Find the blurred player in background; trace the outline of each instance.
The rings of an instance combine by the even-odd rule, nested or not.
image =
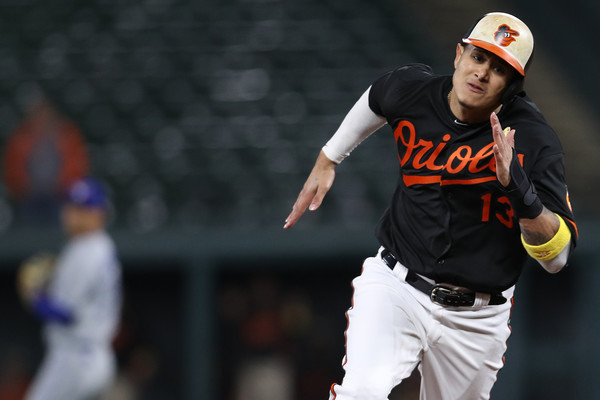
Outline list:
[[[18,278],[18,289],[23,300],[44,323],[44,330],[47,353],[27,395],[26,400],[81,400],[94,399],[111,386],[116,370],[116,361],[112,346],[112,340],[116,332],[121,306],[121,268],[113,241],[105,230],[107,218],[107,197],[101,184],[93,178],[84,178],[77,181],[69,188],[61,215],[61,222],[69,240],[58,256],[39,255],[25,261],[19,269]]]

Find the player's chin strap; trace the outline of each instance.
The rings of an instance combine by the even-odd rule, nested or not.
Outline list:
[[[523,168],[519,162],[517,154],[513,147],[513,155],[510,167],[510,174],[511,180],[507,187],[502,187],[507,194],[511,201],[515,213],[518,218],[524,218],[533,219],[540,215],[543,209],[543,205],[537,194],[534,185],[527,176]]]

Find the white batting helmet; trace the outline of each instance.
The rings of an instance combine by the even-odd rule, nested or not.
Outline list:
[[[501,58],[519,72],[521,76],[525,76],[525,72],[526,66],[533,52],[534,42],[533,36],[529,28],[522,21],[510,14],[498,12],[493,12],[485,15],[475,23],[471,30],[466,34],[462,41],[484,49],[493,53]]]

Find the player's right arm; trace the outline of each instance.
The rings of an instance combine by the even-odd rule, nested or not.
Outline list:
[[[322,149],[309,176],[304,185],[302,190],[293,206],[292,211],[285,220],[284,229],[290,228],[294,225],[307,209],[314,211],[320,206],[326,194],[332,186],[335,176],[335,167],[347,157],[351,151],[386,122],[385,118],[373,112],[369,105],[369,88],[359,99],[346,116],[337,131]]]

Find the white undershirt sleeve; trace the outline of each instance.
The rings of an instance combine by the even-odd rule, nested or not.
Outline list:
[[[536,260],[544,269],[551,273],[555,273],[560,271],[566,264],[570,253],[571,241],[569,240],[567,244],[559,254],[555,258],[548,260]]]
[[[338,129],[322,149],[325,155],[332,161],[338,164],[342,162],[360,143],[386,123],[386,119],[374,113],[369,106],[369,87],[358,100],[345,117]]]

